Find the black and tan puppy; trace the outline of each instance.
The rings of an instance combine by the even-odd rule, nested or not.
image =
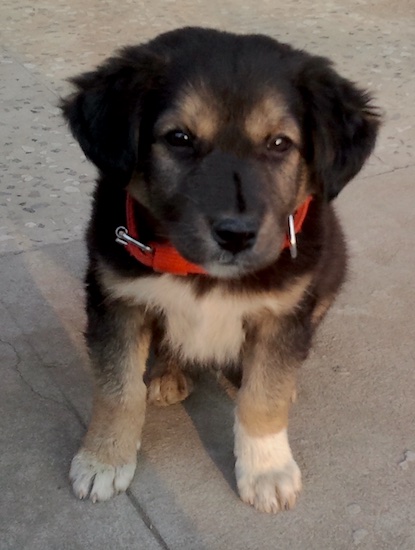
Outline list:
[[[262,511],[273,512],[293,507],[301,487],[301,476],[287,441],[287,422],[298,367],[308,354],[314,330],[333,300],[343,280],[346,261],[344,239],[330,202],[361,168],[374,146],[379,121],[367,95],[334,71],[327,59],[309,55],[261,35],[239,35],[188,27],[164,34],[144,45],[125,48],[94,71],[72,79],[77,91],[63,102],[64,115],[86,155],[100,169],[88,233],[90,263],[87,276],[88,316],[87,338],[95,383],[92,419],[81,448],[73,460],[70,475],[76,496],[100,502],[127,488],[134,476],[148,393],[150,400],[166,405],[184,399],[191,390],[191,369],[210,367],[240,375],[241,385],[236,402],[235,425],[236,478],[241,499]],[[155,353],[155,370],[145,371],[150,345]]]

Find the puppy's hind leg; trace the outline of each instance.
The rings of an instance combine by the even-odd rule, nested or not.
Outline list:
[[[189,375],[183,372],[177,364],[173,362],[169,362],[163,374],[162,375],[152,379],[149,384],[147,397],[148,403],[163,407],[181,402],[189,396],[193,389],[193,382]]]
[[[95,382],[92,417],[81,448],[72,460],[70,471],[70,477],[75,495],[81,499],[90,498],[93,502],[108,500],[111,496],[127,489],[135,472],[137,451],[139,447],[146,406],[146,387],[143,380],[143,376],[150,338],[150,332],[145,322],[143,309],[114,303],[109,304],[104,301],[94,307],[89,304],[87,337]]]
[[[166,342],[166,337],[163,317],[154,317],[152,328],[152,336],[151,349],[145,375],[145,379],[147,386],[147,399],[148,403],[156,406],[163,407],[178,403],[186,399],[194,389],[193,381],[189,374],[183,371],[175,354],[172,354],[170,347]]]

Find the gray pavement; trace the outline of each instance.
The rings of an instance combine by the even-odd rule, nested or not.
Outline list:
[[[414,287],[415,255],[412,236],[415,229],[415,78],[415,4],[409,1],[303,0],[241,2],[237,1],[142,1],[2,0],[0,7],[0,213],[0,550],[98,549],[271,550],[341,550],[346,549],[411,550],[415,548],[415,400]],[[290,434],[293,451],[303,473],[305,488],[295,511],[274,516],[262,515],[240,502],[234,490],[232,445],[232,402],[207,375],[184,405],[149,409],[136,477],[129,492],[101,505],[74,499],[67,478],[68,466],[84,432],[90,409],[90,383],[82,334],[84,323],[82,278],[86,260],[82,237],[89,210],[94,171],[72,139],[57,110],[58,97],[69,89],[64,78],[93,66],[120,45],[145,40],[162,31],[190,23],[244,32],[262,32],[333,58],[342,73],[372,89],[387,115],[375,154],[361,175],[338,197],[337,205],[349,239],[351,259],[350,279],[319,333],[314,351],[301,372],[298,404],[292,409]]]

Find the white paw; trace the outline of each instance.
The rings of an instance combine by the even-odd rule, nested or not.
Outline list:
[[[270,513],[277,513],[278,511],[291,509],[295,506],[296,500],[301,489],[301,471],[292,457],[288,441],[286,429],[277,434],[263,437],[250,437],[236,419],[235,428],[235,448],[236,464],[235,469],[238,489],[241,499],[245,502],[250,504],[260,511]]]
[[[270,513],[276,513],[282,510],[288,510],[294,507],[299,493],[301,489],[301,473],[295,461],[293,459],[282,468],[271,469],[264,473],[250,474],[246,475],[237,473],[237,483],[240,496],[243,501],[253,506],[260,511]]]
[[[94,454],[84,450],[80,450],[73,459],[70,468],[69,477],[72,483],[74,493],[78,498],[83,499],[90,498],[94,503],[98,501],[105,501],[109,499],[114,495],[126,490],[132,481],[137,463],[126,464],[117,466],[102,463],[97,461]]]

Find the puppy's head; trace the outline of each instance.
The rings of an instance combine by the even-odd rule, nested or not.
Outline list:
[[[73,79],[78,91],[63,103],[64,113],[85,153],[105,176],[105,184],[129,188],[157,223],[161,236],[170,240],[186,259],[201,265],[214,276],[232,277],[259,270],[278,259],[287,226],[287,218],[310,193],[329,201],[356,175],[373,148],[379,121],[370,104],[368,95],[337,74],[326,59],[309,55],[265,37],[256,35],[234,35],[205,29],[187,28],[164,34],[144,46],[126,48],[95,71]]]

